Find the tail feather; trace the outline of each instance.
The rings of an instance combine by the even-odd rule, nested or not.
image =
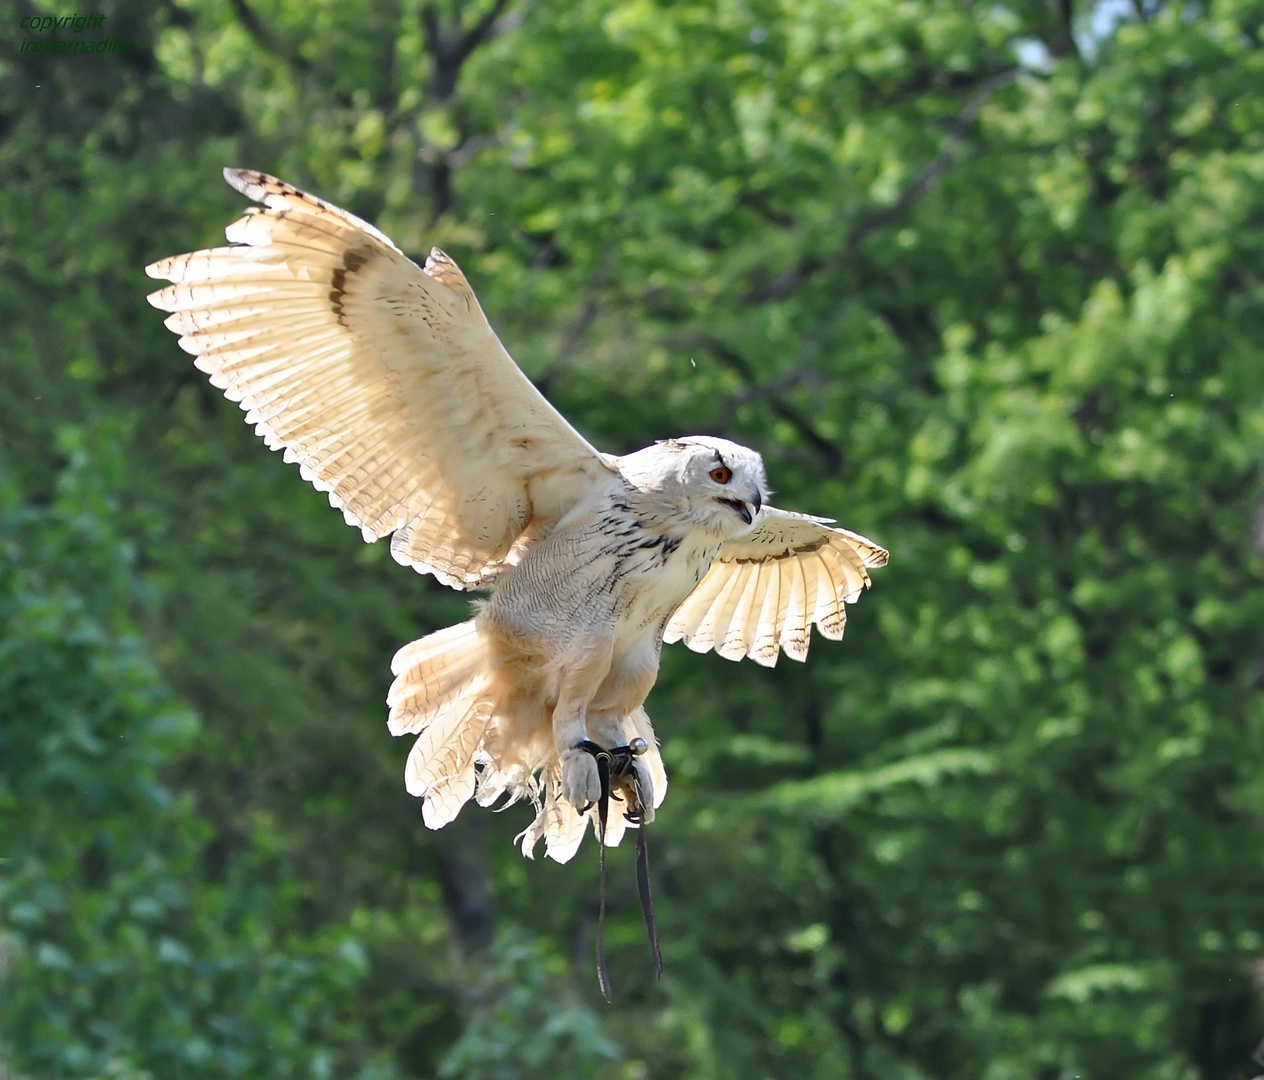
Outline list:
[[[460,772],[447,776],[426,790],[422,808],[423,823],[432,830],[437,830],[453,821],[474,792],[476,781],[475,763],[472,757]]]
[[[473,794],[476,755],[488,725],[490,713],[485,701],[479,701],[477,683],[470,698],[460,702],[465,708],[451,708],[423,731],[410,752],[405,771],[406,787],[410,794],[427,796],[425,813],[430,816],[443,816],[438,807],[432,807],[431,803],[462,790],[468,784],[469,790],[461,800],[461,805]],[[441,825],[455,816],[458,805]]]
[[[604,838],[602,835],[599,815],[594,812],[590,811],[594,835],[599,842],[604,842],[607,847],[614,847],[620,844],[626,830],[630,825],[625,815],[623,803],[612,799],[609,810]]]
[[[476,706],[440,751],[426,762],[422,770],[422,780],[425,784],[425,798],[422,810],[423,821],[430,829],[439,829],[454,819],[467,801],[474,795],[477,781],[476,754],[488,723],[488,717]],[[420,738],[414,747],[413,754],[422,743]]]
[[[662,760],[658,744],[651,722],[644,708],[640,707],[623,720],[625,737],[629,742],[632,738],[640,737],[646,740],[648,748],[643,760],[649,772],[653,788],[652,808],[657,809],[663,802],[667,788],[667,776]]]
[[[396,677],[389,690],[387,699],[390,710],[388,725],[392,734],[398,735],[422,730],[439,714],[465,696],[471,682],[480,672],[486,655],[473,619],[436,632],[401,648],[392,659],[392,672]]]
[[[541,839],[545,840],[547,856],[562,864],[572,859],[582,840],[587,817],[561,798],[561,761],[554,761],[543,777],[543,791],[537,806],[537,816],[527,828],[515,838],[525,856],[534,859],[534,850]]]
[[[520,765],[504,765],[487,753],[488,748],[485,743],[479,762],[483,767],[478,776],[478,783],[474,797],[479,806],[490,807],[503,796],[508,795],[507,801],[495,809],[503,810],[535,792],[540,784]]]
[[[401,648],[391,662],[395,679],[387,696],[391,708],[389,726],[393,734],[418,733],[405,767],[405,784],[410,794],[423,797],[423,820],[428,827],[437,829],[450,822],[474,793],[477,780],[476,761],[494,712],[489,696],[486,646],[473,619],[437,632]]]

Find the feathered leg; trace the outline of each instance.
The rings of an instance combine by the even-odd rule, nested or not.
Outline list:
[[[566,663],[559,665],[558,699],[553,714],[553,728],[555,745],[562,764],[561,796],[578,810],[584,811],[600,798],[601,788],[597,767],[591,755],[577,747],[590,738],[587,721],[587,710],[595,689],[601,686],[611,666],[614,642],[612,636],[589,642],[568,654]]]

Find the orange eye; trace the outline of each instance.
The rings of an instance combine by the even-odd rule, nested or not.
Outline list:
[[[724,485],[729,483],[732,478],[732,472],[728,467],[720,466],[710,471],[709,475],[712,480],[719,484]]]

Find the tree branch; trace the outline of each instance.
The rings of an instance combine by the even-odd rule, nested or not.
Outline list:
[[[451,29],[445,29],[439,10],[434,3],[426,3],[419,15],[425,31],[426,46],[433,66],[426,93],[427,103],[445,105],[454,100],[463,64],[477,47],[492,37],[511,0],[493,0],[491,7],[470,28],[463,30],[459,11],[454,17]],[[452,177],[454,167],[464,163],[478,147],[466,148],[473,141],[458,116],[459,142],[451,150],[443,151],[424,146],[419,149],[413,164],[414,178],[417,188],[429,188],[432,216],[437,219],[450,209],[455,199]]]
[[[486,953],[494,936],[495,913],[487,855],[486,832],[483,816],[465,815],[432,837],[443,902],[466,957]]]
[[[230,5],[241,24],[252,38],[261,48],[283,60],[299,71],[305,74],[310,72],[313,66],[310,61],[279,42],[270,30],[247,4],[245,0],[230,0]]]
[[[473,26],[463,32],[459,15],[454,19],[451,30],[444,29],[438,8],[433,4],[426,4],[421,11],[421,17],[426,33],[426,44],[434,65],[430,88],[432,93],[443,102],[453,97],[462,64],[476,48],[493,35],[497,21],[508,7],[510,0],[494,0],[493,4]]]
[[[1057,0],[1057,5],[1058,14],[1062,24],[1060,31],[1049,45],[1051,55],[1055,57],[1072,56],[1080,58],[1079,48],[1074,35],[1074,0]]]
[[[493,35],[495,25],[508,6],[511,0],[495,0],[492,6],[476,24],[461,37],[458,46],[459,59],[462,63],[475,48]]]
[[[760,398],[774,414],[789,423],[812,450],[829,473],[833,474],[841,471],[845,459],[841,449],[816,431],[810,420],[790,404],[768,392],[767,388],[761,387],[749,362],[725,343],[711,336],[702,338],[702,345],[727,367],[736,372],[749,387],[760,391]]]
[[[829,259],[814,255],[750,292],[747,300],[756,303],[765,303],[783,298],[805,279],[828,267],[840,265],[849,259],[861,242],[873,232],[899,218],[924,196],[935,180],[954,166],[968,130],[977,118],[983,106],[993,94],[1016,79],[1020,73],[1020,69],[1011,69],[989,78],[976,90],[952,124],[937,155],[917,172],[890,206],[879,208],[859,215],[848,230],[839,252]]]

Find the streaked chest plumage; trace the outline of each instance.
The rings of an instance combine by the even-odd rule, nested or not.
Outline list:
[[[616,494],[528,547],[518,564],[502,574],[488,608],[502,625],[508,623],[537,632],[543,626],[560,635],[614,630],[616,653],[649,635],[657,641],[669,616],[700,582],[720,547],[716,538],[646,520]]]

